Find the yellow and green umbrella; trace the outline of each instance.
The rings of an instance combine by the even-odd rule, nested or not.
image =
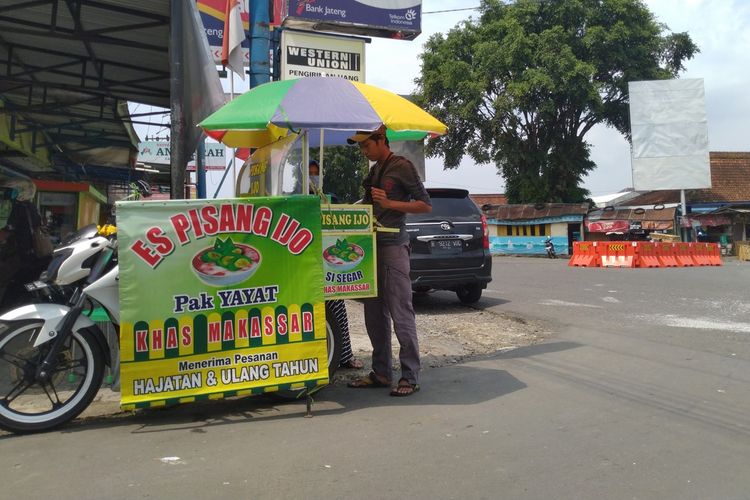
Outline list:
[[[441,135],[446,133],[447,126],[408,100],[396,94],[374,86],[335,77],[308,77],[292,80],[286,80],[267,83],[254,88],[228,103],[200,123],[207,135],[231,147],[261,147],[289,134],[306,130],[310,132],[311,147],[318,136],[314,131],[325,130],[325,140],[327,144],[345,144],[345,138],[358,130],[374,130],[383,125],[387,127],[389,140],[417,140],[429,135]]]

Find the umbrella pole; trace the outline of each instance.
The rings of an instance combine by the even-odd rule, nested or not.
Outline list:
[[[224,169],[224,173],[214,193],[213,197],[215,200],[218,196],[222,186],[230,170],[230,166],[228,166]],[[231,160],[232,163],[231,170],[234,170],[234,163],[236,160],[233,153]],[[235,182],[235,195],[236,193],[236,180]],[[234,151],[234,149],[231,150]]]
[[[233,197],[237,197],[237,184],[236,163],[236,159],[235,155],[236,153],[236,149],[232,147],[232,163],[233,193]],[[234,74],[230,69],[229,73],[230,77],[230,101],[232,101],[234,97]]]
[[[323,184],[324,176],[324,129],[320,128],[319,153],[319,184],[318,188],[322,191],[324,183]]]
[[[302,194],[309,194],[309,144],[308,131],[303,129],[302,134],[302,181],[303,179],[302,188]]]

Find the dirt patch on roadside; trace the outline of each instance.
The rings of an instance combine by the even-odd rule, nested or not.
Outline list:
[[[431,368],[445,366],[476,357],[509,350],[537,343],[548,337],[549,333],[542,323],[514,316],[463,305],[456,300],[451,302],[444,299],[434,300],[429,296],[415,298],[416,322],[423,368]],[[370,369],[371,345],[365,329],[362,303],[355,301],[346,301],[352,345],[355,356],[365,363],[363,370],[341,370],[334,376],[334,383],[341,383],[361,374],[367,374]],[[398,366],[398,344],[394,335],[393,340],[394,347],[393,352],[395,363]]]

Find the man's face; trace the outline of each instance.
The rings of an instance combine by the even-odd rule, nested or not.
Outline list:
[[[381,141],[376,140],[369,138],[359,143],[359,147],[361,152],[367,159],[371,161],[375,161],[379,160],[382,153],[381,148]]]

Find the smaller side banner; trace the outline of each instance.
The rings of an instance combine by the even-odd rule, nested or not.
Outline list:
[[[321,219],[323,231],[323,239],[322,252],[324,272],[324,295],[326,300],[364,298],[377,296],[376,256],[375,235],[372,229],[372,205],[324,205],[321,209]]]

